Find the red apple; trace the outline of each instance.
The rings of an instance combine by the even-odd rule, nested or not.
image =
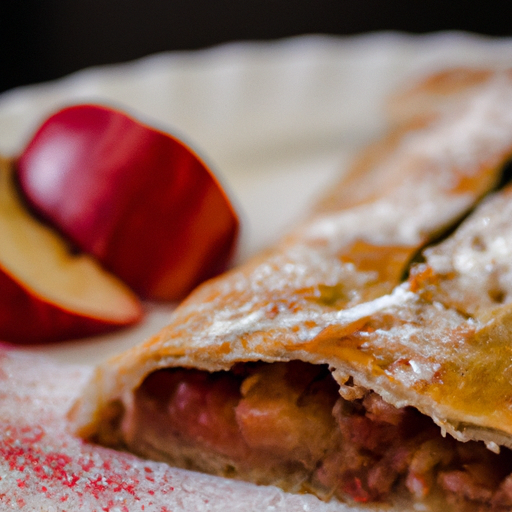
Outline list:
[[[95,105],[79,105],[63,109],[52,116],[41,126],[16,162],[21,189],[34,210],[58,229],[84,251],[95,256],[105,267],[126,282],[141,296],[151,299],[170,300],[181,299],[198,283],[224,270],[232,252],[238,229],[238,219],[223,189],[199,157],[180,141],[168,134],[143,124],[119,111]]]
[[[73,254],[60,235],[31,216],[19,196],[14,183],[12,167],[6,159],[0,160],[0,340],[19,343],[37,343],[74,338],[110,331],[121,326],[133,324],[141,318],[142,312],[139,300],[127,286],[102,268],[90,256]]]

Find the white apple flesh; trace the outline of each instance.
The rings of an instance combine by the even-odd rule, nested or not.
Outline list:
[[[142,316],[141,304],[133,292],[124,284],[105,270],[90,256],[74,253],[61,236],[31,216],[20,197],[15,185],[11,162],[0,158],[0,340],[18,343],[40,343],[81,337],[102,333],[137,322]]]

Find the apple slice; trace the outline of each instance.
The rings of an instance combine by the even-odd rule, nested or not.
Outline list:
[[[62,110],[45,120],[16,162],[20,186],[31,207],[86,252],[93,255],[108,269],[132,287],[142,297],[160,300],[174,300],[183,298],[198,283],[224,270],[232,253],[238,231],[239,221],[225,193],[217,180],[198,156],[180,141],[170,135],[150,127],[116,110],[94,105],[77,105]]]
[[[129,288],[102,268],[89,256],[72,252],[61,236],[31,216],[22,201],[16,189],[13,177],[13,167],[7,159],[0,160],[0,340],[18,343],[39,343],[87,336],[104,332],[135,323],[141,318],[142,310],[139,300]]]

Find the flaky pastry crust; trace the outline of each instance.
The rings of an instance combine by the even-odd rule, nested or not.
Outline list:
[[[413,406],[430,417],[445,431],[460,441],[483,440],[491,450],[498,451],[500,446],[512,447],[512,386],[509,340],[512,323],[512,208],[510,188],[487,198],[447,240],[426,250],[415,265],[419,253],[468,214],[482,198],[500,183],[503,168],[512,153],[512,78],[508,72],[455,70],[430,78],[403,96],[407,109],[391,134],[367,149],[348,174],[319,205],[312,216],[275,247],[238,268],[200,286],[175,311],[168,326],[147,341],[99,366],[71,414],[76,430],[83,436],[116,443],[117,416],[133,402],[133,394],[149,374],[163,368],[184,367],[216,372],[250,361],[279,362],[296,360],[329,366],[341,392],[350,394],[350,389],[372,390],[395,407]],[[418,109],[414,97],[429,97],[430,106]],[[211,472],[216,472],[216,461],[211,460]]]

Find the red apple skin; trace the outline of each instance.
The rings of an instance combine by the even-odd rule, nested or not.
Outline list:
[[[121,278],[141,296],[153,300],[179,300],[200,282],[219,273],[225,269],[234,249],[239,227],[239,221],[222,187],[196,154],[174,137],[143,124],[119,111],[95,105],[78,105],[60,110],[41,126],[17,160],[18,179],[21,190],[31,207],[84,251],[95,256],[105,268]]]
[[[138,298],[126,285],[107,272],[90,256],[74,254],[60,235],[30,215],[22,201],[15,185],[12,161],[0,156],[0,283],[0,341],[5,342],[31,344],[60,341],[104,333],[137,323],[142,318],[144,311]]]
[[[133,318],[125,318],[123,323],[112,322],[105,320],[86,316],[66,309],[45,299],[32,292],[29,288],[12,277],[0,265],[0,340],[11,343],[31,345],[47,343],[80,338],[108,333],[137,323],[142,318],[142,309],[134,313]]]

